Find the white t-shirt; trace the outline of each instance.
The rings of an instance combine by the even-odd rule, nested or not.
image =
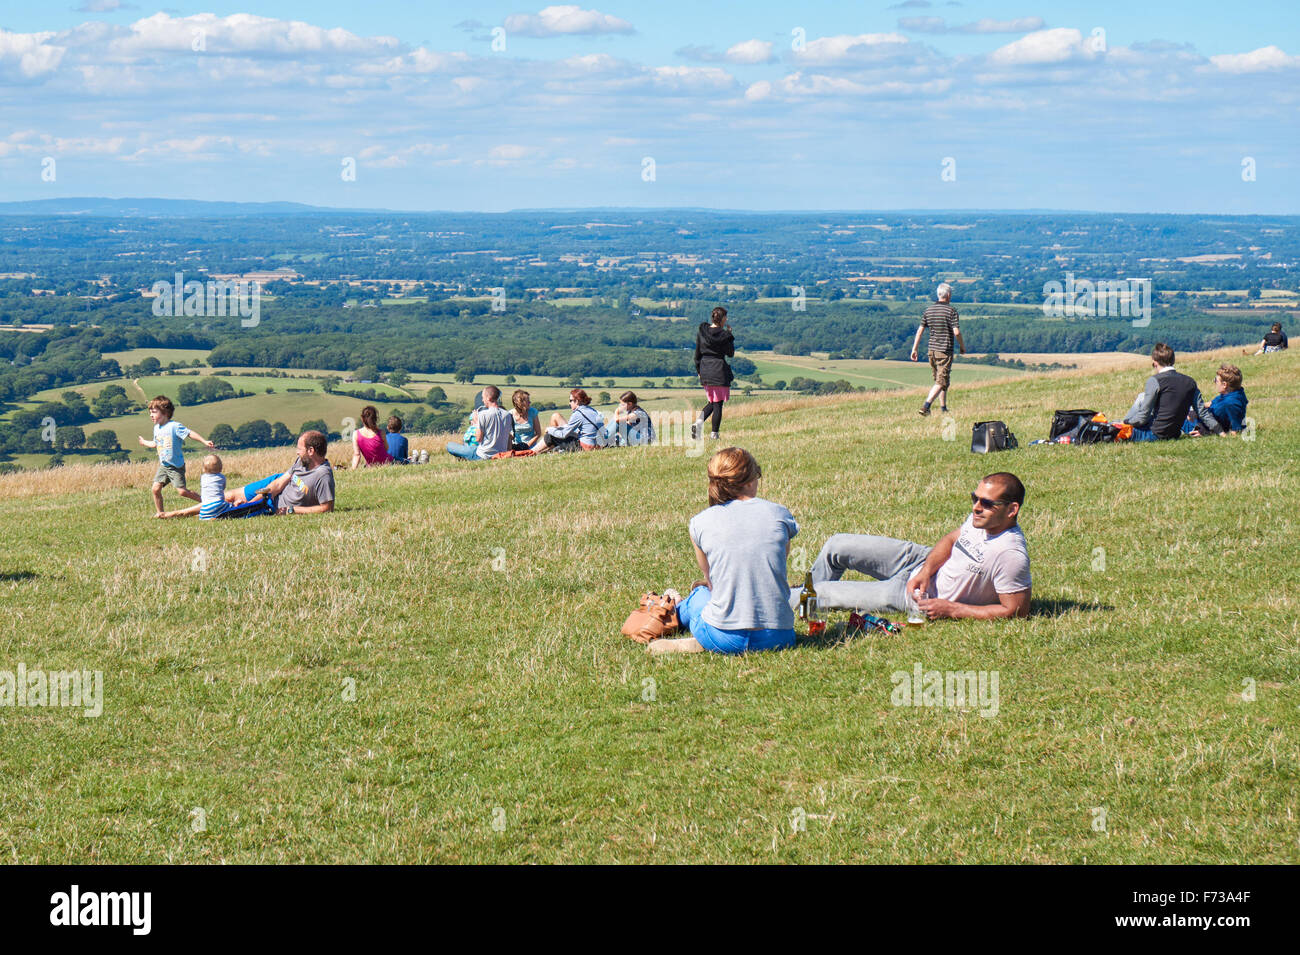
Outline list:
[[[936,575],[935,590],[939,598],[972,605],[989,605],[999,603],[998,595],[1023,592],[1031,587],[1030,567],[1026,539],[1017,524],[992,537],[985,530],[973,527],[972,517],[968,516],[962,526],[949,558],[941,567]]]

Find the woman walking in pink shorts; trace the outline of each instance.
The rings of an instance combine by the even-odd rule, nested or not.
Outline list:
[[[712,310],[710,324],[701,323],[698,330],[694,358],[695,367],[705,391],[707,402],[699,413],[698,419],[692,426],[692,439],[698,439],[707,419],[712,418],[711,439],[718,439],[724,404],[728,399],[734,375],[726,359],[734,356],[734,337],[727,319],[727,310],[720,306]]]

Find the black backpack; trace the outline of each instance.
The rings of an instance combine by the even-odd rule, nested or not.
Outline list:
[[[985,421],[973,424],[971,451],[975,453],[985,453],[1018,448],[1018,443],[1014,435],[1002,421]]]
[[[1100,422],[1088,421],[1079,430],[1073,443],[1084,444],[1114,442],[1120,430],[1116,425]]]
[[[1072,443],[1077,441],[1081,429],[1097,415],[1097,411],[1077,409],[1078,410],[1056,410],[1054,414],[1049,436],[1049,440],[1055,442],[1060,436],[1069,436]]]

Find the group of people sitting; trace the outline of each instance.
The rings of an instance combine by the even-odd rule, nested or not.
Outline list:
[[[570,413],[567,419],[560,411],[553,413],[545,430],[541,428],[537,410],[532,407],[529,393],[521,389],[513,393],[511,411],[500,407],[501,391],[495,386],[487,385],[480,394],[481,405],[474,411],[464,442],[452,442],[447,445],[448,453],[461,459],[475,461],[499,457],[546,453],[552,451],[586,451],[611,446],[638,446],[654,443],[654,431],[650,416],[639,404],[635,392],[624,391],[613,418],[607,422],[602,414],[591,407],[591,399],[585,390],[576,387],[569,392]]]
[[[1031,581],[1028,548],[1017,519],[1025,499],[1025,487],[1013,473],[1000,472],[984,476],[971,494],[971,509],[961,525],[931,547],[905,540],[862,534],[835,534],[826,541],[809,573],[821,608],[924,615],[928,619],[1025,617],[1030,611]],[[691,636],[654,640],[647,648],[650,653],[695,652],[740,653],[789,647],[795,644],[794,614],[804,590],[787,582],[786,571],[790,542],[800,531],[792,513],[783,506],[758,496],[762,472],[755,458],[745,449],[730,447],[717,452],[708,463],[708,507],[690,520],[689,532],[702,578],[676,606],[679,623]],[[872,579],[843,581],[846,571],[854,571]]]
[[[1240,433],[1243,429],[1248,400],[1242,387],[1243,377],[1239,367],[1225,363],[1220,366],[1214,380],[1216,395],[1209,406],[1205,405],[1200,390],[1192,378],[1175,370],[1175,352],[1166,343],[1158,343],[1152,350],[1152,373],[1124,419],[1124,424],[1132,426],[1132,441],[1149,441],[1176,439],[1184,435],[1199,436],[1210,434],[1223,436]]]

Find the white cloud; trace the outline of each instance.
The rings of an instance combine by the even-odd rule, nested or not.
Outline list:
[[[138,9],[136,5],[123,2],[123,0],[86,0],[76,8],[76,12],[86,12],[97,13],[114,12],[119,10]]]
[[[55,72],[63,59],[66,48],[46,42],[55,36],[54,32],[32,33],[15,33],[0,29],[0,73],[12,73],[15,66],[18,75],[25,79],[33,79]]]
[[[947,92],[953,83],[947,79],[937,79],[916,83],[899,80],[890,80],[879,82],[864,82],[843,77],[833,77],[820,74],[805,74],[801,71],[783,77],[776,86],[784,96],[793,98],[802,97],[833,97],[837,96],[887,98],[924,95],[934,96]]]
[[[502,144],[491,148],[488,155],[489,160],[506,161],[521,161],[537,155],[539,151],[537,147],[515,144]]]
[[[624,68],[626,64],[614,57],[603,53],[569,57],[561,61],[565,65],[583,72],[610,72]]]
[[[362,63],[357,65],[358,72],[367,73],[380,73],[389,75],[404,74],[426,74],[458,69],[471,59],[465,53],[442,53],[421,47],[409,53],[374,63]]]
[[[729,62],[739,64],[755,64],[771,62],[774,58],[772,42],[751,39],[731,46],[723,56]]]
[[[840,35],[819,38],[807,42],[804,49],[796,53],[796,57],[800,62],[821,65],[847,62],[885,52],[892,52],[911,43],[907,38],[897,33],[880,34]]]
[[[985,18],[953,28],[955,32],[977,34],[1016,33],[1024,33],[1042,30],[1045,24],[1041,17],[1023,17],[1010,20],[997,20]]]
[[[723,69],[712,67],[660,66],[650,71],[656,85],[673,89],[704,88],[722,89],[732,86],[736,80]]]
[[[993,52],[988,58],[991,63],[1000,66],[1058,64],[1073,60],[1090,58],[1096,55],[1085,42],[1080,31],[1072,28],[1057,28],[1048,30],[1037,31],[1003,46]]]
[[[959,25],[949,26],[944,18],[932,16],[924,17],[905,17],[898,20],[898,28],[914,32],[920,32],[936,34],[979,34],[1024,33],[1042,30],[1045,24],[1041,17],[1025,17],[1008,20],[998,20],[987,18]]]
[[[865,87],[861,84],[846,79],[818,74],[805,75],[802,71],[784,76],[777,85],[782,93],[789,96],[859,95],[865,91]]]
[[[1224,54],[1211,56],[1210,61],[1215,67],[1224,72],[1235,73],[1250,73],[1284,69],[1292,69],[1300,67],[1300,56],[1290,56],[1274,44],[1247,53],[1237,54]]]
[[[323,28],[300,21],[289,21],[246,14],[234,14],[223,18],[210,13],[203,13],[185,17],[173,17],[164,12],[131,23],[129,33],[113,41],[110,47],[113,53],[128,57],[148,52],[199,52],[193,47],[201,42],[202,52],[214,55],[254,56],[261,55],[372,55],[395,52],[402,46],[393,36],[362,37],[341,28]]]
[[[593,10],[585,10],[576,5],[559,5],[546,7],[537,14],[514,14],[507,17],[503,23],[507,34],[541,38],[565,35],[580,34],[635,33],[634,29],[630,23],[622,19]]]
[[[772,84],[768,81],[760,81],[751,85],[745,92],[745,99],[751,101],[759,101],[770,97],[772,90]]]

